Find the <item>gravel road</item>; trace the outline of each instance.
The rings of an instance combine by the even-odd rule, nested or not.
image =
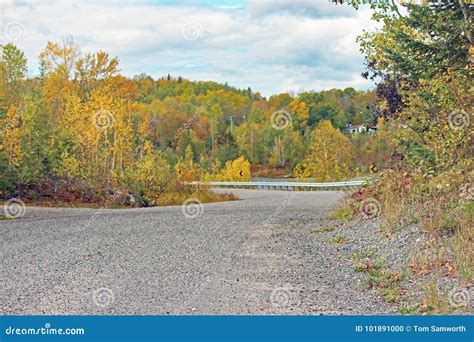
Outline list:
[[[235,193],[242,200],[184,207],[178,206],[120,210],[27,208],[25,216],[18,220],[0,221],[1,254],[0,285],[0,308],[3,314],[71,315],[92,314],[116,315],[217,314],[279,314],[283,315],[392,314],[394,310],[372,291],[363,291],[351,264],[337,245],[326,234],[311,234],[313,230],[323,225],[324,218],[343,193],[334,191],[297,192],[232,189],[226,191]]]

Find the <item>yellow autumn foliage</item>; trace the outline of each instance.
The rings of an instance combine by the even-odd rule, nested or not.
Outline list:
[[[251,181],[250,163],[242,156],[232,161],[228,161],[223,169],[216,175],[212,178],[216,181]]]
[[[352,141],[338,129],[333,127],[330,121],[326,120],[322,120],[313,132],[310,148],[306,157],[301,163],[297,165],[294,171],[295,176],[301,178],[312,178],[320,182],[344,179],[350,178],[353,174],[354,167],[354,163],[352,155]]]
[[[144,197],[150,204],[154,205],[160,195],[168,190],[173,185],[175,178],[170,171],[169,167],[162,155],[160,151],[155,151],[149,141],[145,141],[143,148],[143,152],[140,159],[135,164],[134,170],[128,177],[130,182],[142,193]]]
[[[0,144],[0,148],[5,151],[7,158],[9,166],[14,167],[18,167],[20,164],[22,155],[22,151],[21,136],[22,136],[20,119],[20,112],[16,106],[12,105],[9,109],[6,115],[6,118],[0,122],[2,126],[1,134],[1,138],[2,144]]]
[[[200,174],[200,169],[198,164],[194,163],[193,158],[194,157],[192,149],[190,145],[187,145],[185,152],[185,158],[177,163],[175,167],[176,172],[180,181],[186,182],[190,182],[199,180]]]

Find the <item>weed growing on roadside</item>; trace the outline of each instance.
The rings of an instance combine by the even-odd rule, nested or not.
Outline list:
[[[344,205],[340,205],[342,206],[336,208],[331,212],[327,218],[330,220],[340,220],[344,222],[347,222],[353,219],[353,214],[352,209],[348,206]]]
[[[329,232],[333,231],[335,228],[336,227],[328,226],[324,226],[313,230],[312,231],[313,234],[317,234]]]
[[[333,243],[340,244],[342,244],[346,242],[346,237],[341,235],[337,235],[335,236],[331,239],[332,244]]]

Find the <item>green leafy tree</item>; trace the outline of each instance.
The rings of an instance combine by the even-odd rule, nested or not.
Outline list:
[[[23,96],[22,92],[24,83],[23,83],[27,70],[27,61],[24,53],[13,44],[9,43],[0,47],[1,52],[0,65],[0,116],[5,113],[9,106],[13,104],[18,104]]]
[[[273,166],[284,167],[288,167],[293,168],[301,159],[303,152],[303,145],[301,137],[298,133],[293,131],[289,129],[285,129],[282,134],[278,134],[274,139],[274,143],[270,155],[269,160],[269,164]]]

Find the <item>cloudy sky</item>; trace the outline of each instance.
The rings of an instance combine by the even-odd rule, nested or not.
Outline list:
[[[119,58],[121,73],[131,76],[141,73],[146,73],[154,77],[160,77],[169,73],[174,76],[180,75],[191,80],[212,80],[243,88],[250,87],[266,96],[287,91],[318,90],[351,86],[357,89],[366,89],[372,86],[370,82],[361,78],[360,74],[363,69],[363,60],[355,39],[365,29],[374,29],[369,8],[354,9],[346,5],[335,5],[326,0],[294,1],[290,0],[270,1],[255,0],[179,1],[160,0],[138,1],[76,1],[70,0],[24,1],[0,0],[0,44],[11,41],[21,48],[28,56],[30,75],[37,71],[37,56],[48,40],[58,41],[71,35],[81,47],[82,52],[94,52],[101,49]]]

